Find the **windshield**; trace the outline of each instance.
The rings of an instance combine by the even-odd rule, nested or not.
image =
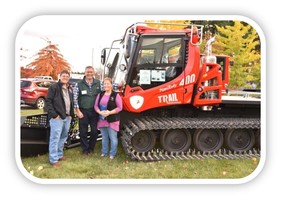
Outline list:
[[[156,35],[149,35],[147,36],[143,36],[140,41],[140,46],[137,47],[136,57],[133,62],[128,83],[131,87],[140,86],[145,90],[165,83],[170,81],[174,79],[182,73],[184,64],[184,60],[182,59],[184,46],[184,36],[182,35],[171,36],[171,35],[160,36]]]
[[[151,38],[147,38],[143,39],[141,47],[139,51],[137,61],[137,65],[146,64],[151,64],[170,63],[176,63],[179,59],[180,56],[181,38],[165,38],[161,37],[157,38],[158,37],[155,37]]]

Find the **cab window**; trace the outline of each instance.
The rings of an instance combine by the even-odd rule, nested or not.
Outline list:
[[[132,78],[129,84],[132,87],[136,86],[140,86],[144,89],[148,89],[165,83],[170,81],[174,79],[182,73],[183,69],[183,60],[180,58],[184,55],[182,51],[184,43],[183,36],[177,36],[179,37],[171,36],[162,37],[152,36],[142,37],[141,40],[140,45],[137,49],[137,57],[134,64],[132,70]]]

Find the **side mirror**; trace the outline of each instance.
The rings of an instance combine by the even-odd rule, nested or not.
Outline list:
[[[103,49],[101,52],[101,64],[103,64],[104,66],[106,59],[106,49]]]
[[[129,58],[130,56],[132,46],[134,42],[135,36],[133,35],[128,35],[125,39],[125,47],[124,45],[125,50],[124,54],[125,58]]]

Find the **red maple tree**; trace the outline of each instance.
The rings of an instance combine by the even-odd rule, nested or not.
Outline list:
[[[69,63],[65,60],[58,47],[58,45],[50,43],[52,42],[48,40],[48,45],[39,51],[36,55],[36,59],[26,66],[28,68],[33,70],[33,76],[50,76],[54,78],[52,79],[58,79],[58,75],[61,71],[65,69],[70,71],[71,68]]]

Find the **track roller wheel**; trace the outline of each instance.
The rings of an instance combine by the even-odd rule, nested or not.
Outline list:
[[[156,140],[156,136],[154,132],[150,131],[140,131],[133,136],[131,140],[132,147],[133,147],[135,151],[140,152],[147,152],[151,150],[155,146]]]
[[[228,129],[225,134],[225,143],[226,145],[230,150],[242,152],[240,151],[246,151],[250,149],[254,146],[255,142],[255,136],[252,130],[248,129]]]
[[[167,130],[164,130],[161,134],[160,138],[160,142],[163,148],[168,151],[171,152],[180,152],[187,151],[191,144],[191,138],[192,140],[191,134],[188,130],[184,129],[171,129]]]
[[[193,139],[194,144],[197,149],[203,152],[214,152],[220,149],[223,143],[223,135],[220,129],[197,129],[194,134]]]

